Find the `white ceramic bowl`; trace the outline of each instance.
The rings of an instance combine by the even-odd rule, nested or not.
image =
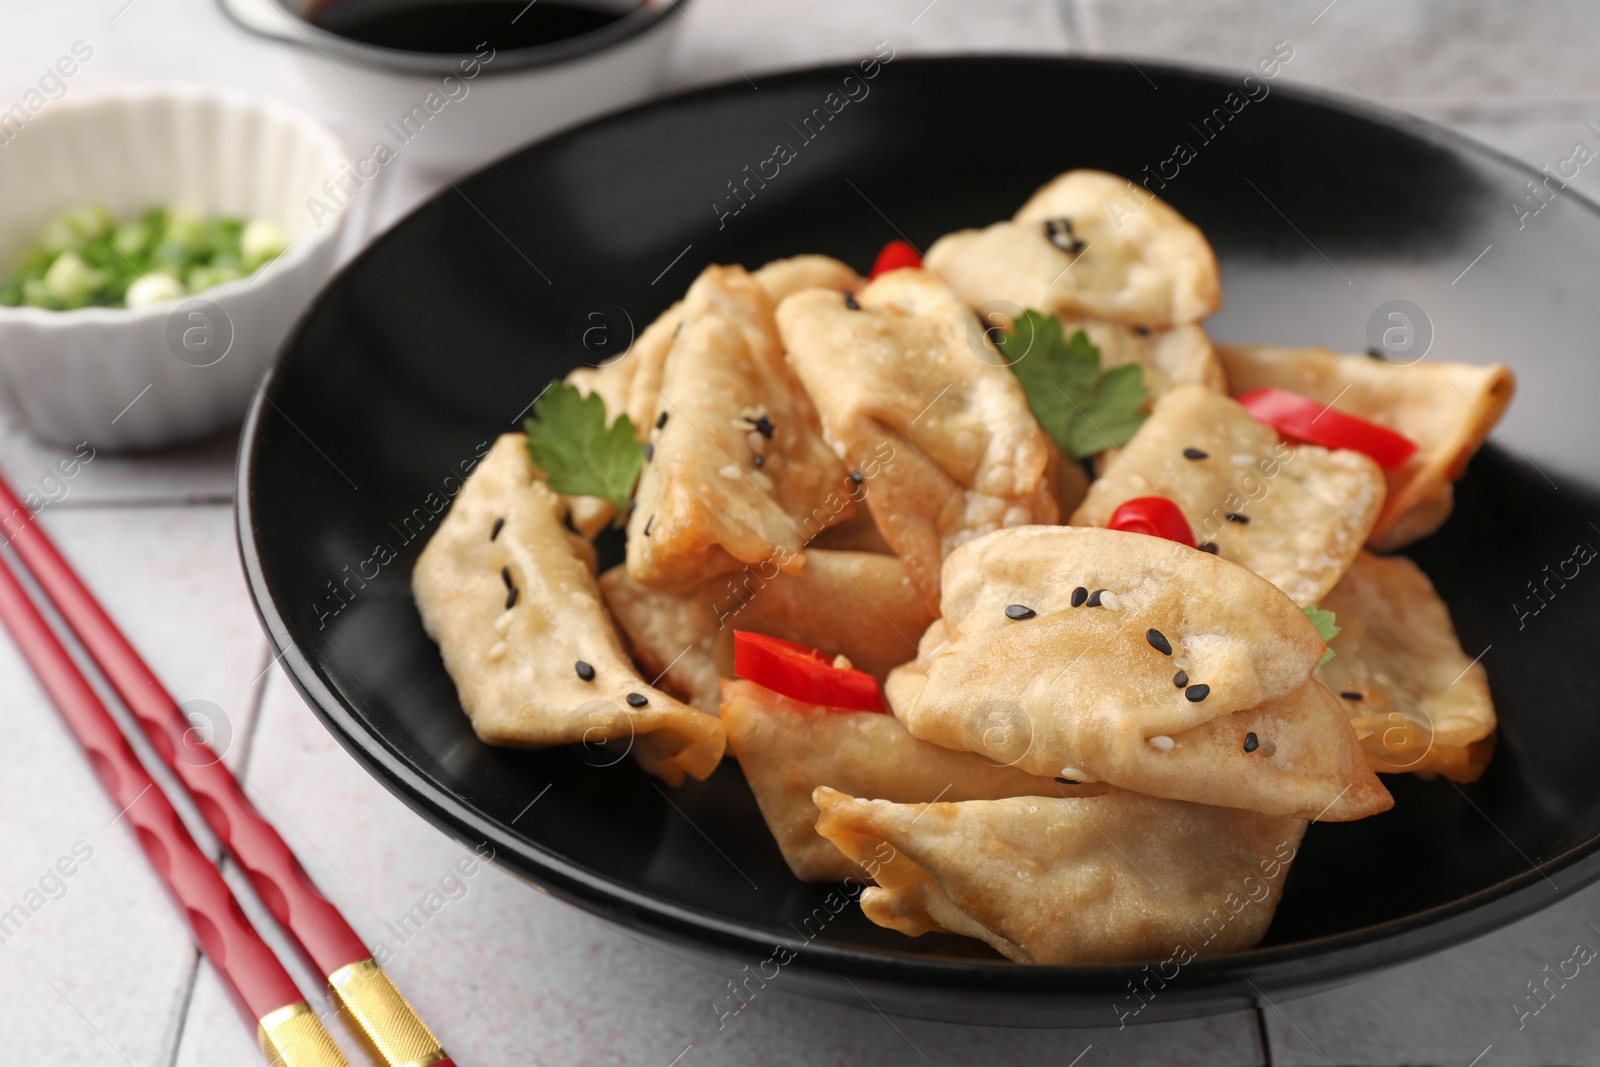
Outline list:
[[[338,101],[339,132],[362,153],[360,172],[369,178],[387,159],[374,151],[378,143],[408,166],[452,174],[470,171],[534,139],[649,97],[663,86],[667,56],[683,19],[678,10],[690,0],[646,0],[628,15],[603,29],[546,45],[498,51],[487,45],[474,55],[416,53],[358,43],[319,28],[302,14],[315,0],[218,0],[221,8],[243,28],[286,44],[300,64],[300,76],[323,99]]]
[[[269,101],[204,87],[137,86],[87,91],[50,103],[0,148],[0,270],[11,270],[22,250],[37,240],[46,221],[71,205],[102,204],[120,221],[153,206],[179,206],[206,215],[272,219],[284,228],[290,247],[255,274],[178,300],[133,309],[92,307],[60,312],[28,307],[0,307],[0,403],[36,435],[69,445],[84,441],[103,449],[148,448],[203,437],[241,418],[262,371],[301,309],[328,273],[342,216],[314,220],[306,205],[348,160],[337,140],[320,124]]]

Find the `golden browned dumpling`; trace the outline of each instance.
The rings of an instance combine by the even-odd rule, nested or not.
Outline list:
[[[1089,318],[1155,329],[1196,322],[1215,312],[1222,303],[1217,259],[1201,231],[1163,201],[1123,178],[1093,170],[1073,170],[1059,176],[1036,192],[1011,220],[947,235],[930,247],[926,262],[974,308],[996,302],[1071,318]]]
[[[769,262],[754,272],[755,277],[767,291],[776,306],[793,293],[814,288],[857,291],[868,283],[850,267],[837,259],[821,255],[807,254]]]
[[[685,696],[697,708],[714,713],[722,701],[717,678],[733,676],[732,633],[738,628],[812,646],[831,658],[842,654],[857,668],[883,680],[892,668],[916,655],[917,641],[932,618],[898,558],[882,554],[810,548],[804,570],[785,575],[774,567],[746,569],[716,578],[686,594],[652,589],[633,581],[621,564],[602,575],[599,582],[611,613],[628,638],[634,655],[649,676],[664,678],[668,688]]]
[[[1147,535],[1089,528],[1031,527],[996,532],[958,549],[945,563],[942,617],[924,634],[918,658],[893,670],[885,690],[890,706],[914,736],[946,747],[975,751],[1033,774],[1107,783],[1150,795],[1304,818],[1355,819],[1384,810],[1393,803],[1372,772],[1336,700],[1309,676],[1325,648],[1317,630],[1293,602],[1261,577],[1215,556]]]
[[[426,630],[435,641],[477,735],[488,744],[536,747],[582,742],[625,741],[648,770],[675,785],[687,774],[703,780],[722,758],[725,740],[720,720],[682,704],[638,677],[607,617],[593,574],[593,551],[586,540],[564,528],[562,499],[546,486],[531,463],[521,434],[502,435],[468,480],[418,560],[412,575],[413,593]]]
[[[861,869],[815,832],[818,811],[812,800],[813,789],[824,784],[850,793],[906,803],[1025,796],[1097,795],[1108,790],[1103,784],[1070,786],[995,764],[975,754],[954,751],[914,739],[892,715],[822,708],[787,698],[748,681],[724,681],[722,715],[731,748],[792,871],[803,881],[827,881],[862,875]]]
[[[1104,526],[1125,500],[1153,495],[1169,498],[1182,510],[1199,542],[1212,544],[1222,558],[1232,560],[1270,580],[1300,605],[1314,604],[1333,587],[1361,549],[1384,503],[1383,471],[1363,453],[1281,443],[1275,430],[1256,421],[1234,400],[1202,386],[1191,384],[1174,388],[1162,398],[1130,442],[1114,453],[1070,520],[1074,526]]]
[[[983,940],[1016,963],[1063,965],[1150,961],[1181,965],[1199,957],[1253,948],[1267,931],[1305,828],[1305,821],[1116,792],[1089,798],[1034,797],[914,804],[857,798],[824,786],[816,790],[817,832],[865,869],[879,883],[861,892],[861,909],[874,923],[912,936],[947,931]]]
[[[685,299],[685,325],[666,362],[652,447],[640,478],[628,528],[627,567],[633,580],[652,587],[686,590],[714,576],[771,560],[784,572],[804,567],[803,547],[814,534],[847,516],[853,507],[846,469],[824,443],[816,411],[784,361],[768,295],[743,268],[712,266],[701,274]]]
[[[818,406],[829,445],[864,482],[867,504],[886,541],[902,559],[931,611],[937,607],[939,565],[946,554],[972,537],[1006,526],[1057,521],[1059,516],[1046,475],[1050,456],[1047,437],[1033,418],[1019,384],[962,301],[929,272],[899,269],[877,279],[852,297],[818,288],[790,296],[779,308],[778,321],[791,363]]]
[[[1317,348],[1231,345],[1218,348],[1236,396],[1268,385],[1296,392],[1401,433],[1417,443],[1418,451],[1400,466],[1385,473],[1389,494],[1368,542],[1379,551],[1391,551],[1437,530],[1453,507],[1453,483],[1503,415],[1515,392],[1515,378],[1504,365],[1479,366],[1430,360],[1403,365]]]
[[[1179,384],[1197,383],[1222,393],[1227,393],[1228,381],[1216,348],[1202,327],[1192,324],[1185,324],[1162,330],[1144,330],[1116,323],[1070,318],[1063,320],[1063,337],[1070,337],[1080,328],[1100,352],[1102,371],[1134,362],[1141,366],[1143,383],[1152,402]]]
[[[1339,697],[1375,770],[1394,773],[1410,771],[1428,777],[1438,774],[1462,783],[1478,779],[1492,754],[1496,717],[1484,667],[1462,651],[1447,608],[1422,570],[1405,557],[1380,557],[1363,552],[1321,606],[1335,612],[1341,632],[1329,643],[1336,655],[1316,670],[1318,678]]]

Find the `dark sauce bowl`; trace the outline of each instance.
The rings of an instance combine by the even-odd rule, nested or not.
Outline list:
[[[300,60],[304,76],[342,120],[340,129],[370,151],[372,172],[400,155],[425,168],[459,173],[488,161],[529,140],[654,95],[663,85],[665,60],[678,26],[677,10],[688,0],[598,1],[591,3],[514,0],[217,0],[225,13],[241,28],[291,47]]]

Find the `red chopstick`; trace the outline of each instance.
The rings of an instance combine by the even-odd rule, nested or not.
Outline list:
[[[275,955],[249,922],[218,870],[192,838],[165,793],[156,785],[115,722],[14,575],[7,560],[0,558],[0,617],[87,756],[108,794],[134,829],[139,845],[178,903],[198,945],[236,997],[258,1023],[261,1047],[269,1062],[294,1067],[347,1067],[346,1061]]]
[[[173,698],[4,480],[0,476],[0,524],[13,548],[115,691],[140,724],[156,751],[192,796],[211,830],[225,843],[277,921],[328,982],[343,1021],[377,1064],[395,1067],[454,1067],[438,1041],[373,958],[373,954],[332,903],[318,890],[277,831],[260,815],[224,762],[194,731]],[[184,749],[198,758],[178,758]]]

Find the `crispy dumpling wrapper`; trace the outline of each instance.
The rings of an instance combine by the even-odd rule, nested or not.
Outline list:
[[[1198,322],[1221,307],[1220,273],[1215,254],[1201,231],[1165,202],[1125,179],[1091,169],[1065,172],[1044,186],[1011,219],[980,230],[960,231],[941,238],[927,252],[926,263],[975,308],[997,302],[1073,318],[1083,317],[1155,328]]]
[[[677,593],[641,585],[628,575],[626,565],[621,563],[600,575],[599,585],[610,613],[627,639],[629,649],[646,674],[705,713],[717,714],[721,704],[719,677],[732,674],[731,646],[724,652],[715,608],[703,592]]]
[[[885,539],[903,561],[931,611],[938,605],[939,567],[945,555],[974,536],[1006,526],[1057,521],[1059,514],[1045,472],[1050,459],[1047,436],[1034,420],[1021,387],[968,308],[931,273],[914,269],[888,272],[856,294],[857,310],[839,292],[816,289],[795,294],[782,303],[777,316],[790,361],[819,407],[828,444],[864,479],[867,505]]]
[[[950,748],[972,751],[1037,775],[1096,781],[1171,799],[1244,808],[1268,814],[1347,821],[1387,809],[1393,802],[1373,775],[1335,699],[1309,677],[1325,647],[1313,624],[1282,592],[1244,568],[1202,552],[1151,536],[1091,528],[1033,527],[993,533],[956,551],[945,564],[942,616],[923,636],[918,658],[893,670],[885,690],[891,708],[914,736]],[[1013,619],[1007,608],[1032,610],[1033,616]],[[1087,603],[1098,589],[1100,607]]]
[[[1357,452],[1283,443],[1273,429],[1256,421],[1235,400],[1192,383],[1175,388],[1161,398],[1131,441],[1114,453],[1070,520],[1074,526],[1104,526],[1124,500],[1153,495],[1169,498],[1184,512],[1198,542],[1214,543],[1221,558],[1234,561],[1270,580],[1301,606],[1316,604],[1336,583],[1362,548],[1384,503],[1383,471],[1369,457]],[[1192,459],[1185,451],[1194,450],[1205,455]]]
[[[793,293],[814,288],[857,291],[868,283],[845,263],[831,257],[813,254],[806,254],[772,261],[754,271],[754,276],[766,290],[776,306]]]
[[[684,705],[640,680],[607,617],[593,573],[593,550],[582,537],[564,528],[562,499],[545,485],[527,454],[523,434],[503,434],[469,479],[419,557],[412,576],[413,592],[425,629],[436,643],[477,735],[488,744],[538,748],[569,743],[627,742],[646,769],[674,785],[688,775],[704,780],[722,758],[725,740],[720,720]],[[584,681],[575,669],[579,660],[593,666],[593,681]],[[631,707],[629,694],[645,698],[644,707]]]
[[[1306,826],[1305,821],[1116,792],[1089,798],[1022,797],[913,805],[857,798],[823,786],[815,791],[819,833],[873,875],[878,884],[861,892],[861,909],[874,923],[915,937],[928,932],[951,932],[983,940],[1014,962],[1049,965],[1161,961],[1179,963],[1254,947],[1266,933]]]
[[[823,784],[852,793],[906,804],[1019,796],[1095,795],[1107,791],[1104,785],[1067,785],[993,763],[975,754],[948,750],[911,737],[897,720],[886,714],[828,709],[790,699],[746,680],[724,681],[722,715],[730,746],[791,869],[801,881],[827,881],[862,876],[861,868],[815,832],[818,811],[811,798],[814,789]]]
[[[1336,655],[1317,670],[1317,676],[1340,700],[1375,771],[1395,773],[1414,772],[1427,777],[1438,774],[1462,783],[1476,780],[1488,763],[1497,722],[1485,669],[1462,650],[1447,608],[1424,572],[1406,557],[1380,557],[1364,552],[1320,606],[1335,612],[1341,632],[1329,643]]]
[[[627,636],[635,657],[651,677],[663,676],[668,688],[685,696],[696,708],[715,714],[722,701],[717,678],[733,676],[732,632],[740,628],[815,647],[830,658],[844,654],[855,667],[884,680],[892,668],[916,656],[917,640],[932,619],[900,561],[891,555],[808,548],[806,568],[795,574],[783,574],[774,567],[754,568],[719,577],[686,594],[655,590],[633,581],[621,565],[601,575],[600,585],[611,613]]]
[[[1503,365],[1480,366],[1424,359],[1406,366],[1320,348],[1231,345],[1219,347],[1219,354],[1228,369],[1231,390],[1237,395],[1269,385],[1293,391],[1404,434],[1418,444],[1418,451],[1400,467],[1386,472],[1388,497],[1368,541],[1377,551],[1391,551],[1439,529],[1453,507],[1453,484],[1504,413],[1515,392],[1515,376]]]
[[[688,589],[716,575],[772,559],[785,572],[804,567],[803,546],[815,533],[847,516],[854,507],[846,470],[824,442],[817,413],[783,358],[769,296],[743,268],[710,266],[704,271],[685,298],[686,322],[667,362],[662,383],[660,413],[667,421],[652,431],[653,453],[641,474],[628,530],[627,567],[636,582],[660,588]]]
[[[1063,320],[1063,336],[1070,337],[1081,328],[1100,353],[1102,371],[1135,362],[1142,368],[1141,380],[1152,402],[1177,385],[1197,383],[1224,394],[1228,392],[1228,380],[1215,346],[1202,327],[1191,323],[1160,330],[1143,330],[1117,323],[1071,318]]]

